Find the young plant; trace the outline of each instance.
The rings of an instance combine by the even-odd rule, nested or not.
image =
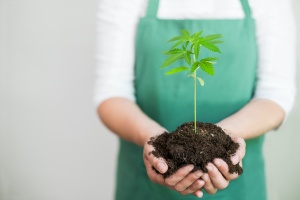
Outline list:
[[[200,69],[206,73],[213,76],[214,74],[214,65],[219,58],[213,57],[208,57],[200,59],[200,53],[201,47],[204,47],[212,52],[221,53],[220,48],[216,45],[224,42],[219,38],[223,38],[221,34],[216,34],[205,36],[202,35],[203,31],[197,32],[191,35],[189,31],[183,29],[180,36],[177,36],[169,40],[169,42],[176,42],[168,51],[163,53],[169,56],[163,63],[161,67],[162,68],[168,67],[177,61],[184,59],[187,65],[174,68],[166,73],[166,75],[169,75],[181,72],[189,71],[188,76],[194,78],[194,130],[196,134],[196,93],[197,79],[202,87],[204,85],[204,80],[197,75],[197,70]]]

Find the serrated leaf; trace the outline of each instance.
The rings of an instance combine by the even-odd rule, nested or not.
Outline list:
[[[213,41],[209,41],[213,44],[220,44],[224,42],[221,40],[211,40]]]
[[[166,67],[183,58],[184,58],[185,52],[184,53],[180,53],[169,56],[164,62],[161,67],[162,68]]]
[[[192,66],[192,68],[190,70],[191,75],[193,72],[194,74],[195,69],[196,71],[199,66],[199,62],[195,62]]]
[[[213,35],[209,35],[204,37],[205,41],[209,41],[218,39],[223,37],[222,34],[211,34]]]
[[[169,75],[177,73],[184,71],[190,70],[188,69],[190,68],[183,66],[179,67],[178,67],[171,70],[165,73],[167,75]]]
[[[177,36],[172,38],[167,42],[171,42],[179,40],[183,40],[186,38],[182,36]]]
[[[178,46],[184,42],[185,42],[185,40],[181,40],[177,42],[169,49],[172,49]]]
[[[197,42],[194,46],[194,50],[195,58],[198,59],[200,51],[200,44],[198,43]]]
[[[200,37],[194,40],[195,45],[197,43],[202,43],[200,42],[205,41],[204,37]]]
[[[209,62],[204,61],[200,61],[199,64],[201,69],[205,72],[210,75],[214,75],[214,69],[213,65]]]
[[[186,62],[190,65],[191,65],[191,56],[189,52],[186,52],[185,56],[184,57]]]
[[[219,59],[220,58],[214,57],[209,57],[201,59],[201,61],[215,61]]]
[[[197,78],[201,86],[204,86],[204,80],[202,78],[198,77]]]
[[[182,48],[185,52],[186,51],[186,47],[183,45],[182,44]]]
[[[203,32],[204,31],[200,31],[195,33],[191,36],[192,40],[193,40],[197,39]]]
[[[203,41],[199,43],[201,44],[201,45],[205,47],[209,50],[215,52],[221,53],[220,49],[218,48],[219,47],[209,42]]]
[[[191,52],[192,51],[194,46],[196,43],[192,43],[190,47]]]
[[[185,46],[188,47],[189,41],[186,41]]]
[[[189,31],[185,30],[181,30],[181,33],[183,37],[184,35],[185,39],[189,40],[190,36],[190,35]]]
[[[172,49],[166,52],[163,53],[167,55],[172,55],[180,53],[185,53],[185,51],[181,49],[177,48],[173,48],[175,49]]]

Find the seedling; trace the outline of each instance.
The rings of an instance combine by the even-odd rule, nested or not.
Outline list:
[[[218,34],[203,36],[202,31],[191,34],[186,30],[182,30],[181,35],[173,38],[168,42],[174,42],[174,44],[165,54],[169,55],[160,68],[164,68],[182,59],[185,66],[175,67],[167,72],[166,73],[167,75],[181,72],[185,72],[188,76],[193,78],[194,82],[194,122],[186,122],[176,128],[177,129],[170,133],[166,131],[156,137],[152,137],[147,144],[152,145],[155,150],[151,152],[155,157],[167,160],[168,168],[167,172],[161,174],[163,178],[167,178],[178,171],[181,167],[188,165],[193,165],[195,171],[200,170],[205,173],[209,172],[206,167],[208,163],[212,163],[215,158],[221,158],[226,162],[230,173],[235,173],[239,174],[243,173],[243,170],[239,164],[233,165],[230,157],[235,154],[239,147],[239,144],[232,140],[232,138],[223,131],[222,128],[214,124],[197,122],[196,117],[196,91],[197,81],[204,87],[204,80],[199,75],[197,76],[198,69],[210,75],[214,75],[214,65],[218,58],[214,57],[204,57],[202,52],[202,58],[200,58],[200,51],[203,47],[213,52],[221,53],[218,44],[222,43],[221,39],[222,35]]]
[[[220,38],[222,38],[222,34],[216,34],[204,36],[202,35],[203,31],[197,32],[191,35],[189,31],[185,30],[181,30],[181,35],[173,38],[167,42],[176,42],[168,51],[163,53],[169,56],[162,64],[161,68],[165,68],[182,59],[184,59],[188,66],[182,66],[174,68],[166,73],[166,75],[169,75],[181,72],[189,71],[188,77],[192,77],[194,80],[194,130],[196,134],[196,109],[197,95],[196,97],[197,80],[201,86],[204,86],[204,81],[201,77],[197,76],[197,70],[200,69],[206,73],[213,76],[214,74],[214,65],[218,59],[217,57],[212,57],[200,58],[200,53],[201,47],[204,47],[210,51],[218,53],[222,53],[217,45],[223,42]]]

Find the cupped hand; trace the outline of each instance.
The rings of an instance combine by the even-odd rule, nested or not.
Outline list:
[[[233,174],[229,172],[229,168],[227,164],[224,160],[217,158],[213,160],[213,163],[209,163],[206,167],[208,171],[209,172],[205,174],[201,177],[205,182],[204,188],[209,194],[213,194],[217,192],[217,190],[221,189],[225,189],[229,184],[230,181],[235,179],[239,177],[238,173],[233,173]],[[239,164],[242,168],[242,159],[244,158],[246,151],[246,144],[243,138],[239,137],[236,136],[230,133],[229,133],[225,130],[226,134],[227,134],[231,137],[233,141],[237,142],[239,145],[239,147],[237,151],[231,158],[232,164],[234,165]]]
[[[246,144],[245,140],[241,137],[239,137],[233,134],[226,130],[224,130],[226,134],[230,136],[234,142],[238,143],[239,145],[239,147],[235,154],[232,156],[231,157],[232,164],[235,165],[242,162],[242,160],[244,157],[246,153]]]
[[[189,165],[184,167],[180,169],[175,173],[169,177],[165,179],[163,178],[162,174],[166,173],[168,169],[168,165],[164,159],[155,157],[152,153],[153,149],[154,150],[153,146],[147,143],[144,145],[144,149],[143,156],[144,162],[148,176],[151,181],[167,187],[176,191],[183,195],[192,194],[200,198],[204,195],[201,189],[204,185],[204,181],[199,179],[203,175],[203,171],[196,171],[191,173],[194,167],[193,165]],[[160,174],[154,171],[153,166]]]

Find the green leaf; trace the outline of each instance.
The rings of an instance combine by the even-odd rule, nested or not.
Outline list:
[[[185,52],[184,53],[180,53],[169,56],[164,62],[161,67],[162,68],[166,67],[183,58],[184,58]]]
[[[177,42],[169,49],[172,49],[178,46],[184,42],[185,42],[185,40],[181,40]]]
[[[201,45],[205,47],[209,50],[215,52],[221,53],[220,49],[215,45],[210,42],[203,41],[199,43],[201,44]]]
[[[186,52],[185,56],[184,57],[186,62],[190,65],[191,65],[191,56],[189,52]]]
[[[194,44],[203,42],[204,41],[205,41],[204,37],[200,37],[198,38],[193,41],[194,43]]]
[[[190,51],[192,51],[195,45],[195,43],[192,43],[190,47]]]
[[[221,53],[221,52],[218,46],[215,45],[218,44],[219,44],[223,42],[223,41],[218,39],[222,38],[222,34],[212,34],[214,35],[210,35],[203,37],[198,38],[195,42],[196,43],[202,45],[208,49],[209,50],[215,52]]]
[[[204,31],[200,31],[195,33],[191,36],[191,38],[193,41],[198,38],[199,38],[199,37],[203,32]]]
[[[214,63],[212,62],[218,60],[218,58],[216,57],[209,57],[201,59],[201,61],[205,61],[207,62]]]
[[[164,53],[168,55],[168,57],[162,64],[161,68],[164,68],[172,64],[181,59],[185,59],[186,63],[190,65],[190,68],[183,66],[175,68],[165,73],[168,74],[173,74],[184,71],[189,70],[190,72],[189,76],[191,76],[195,79],[197,78],[199,82],[203,87],[204,81],[200,78],[195,76],[195,71],[200,68],[206,73],[210,75],[214,75],[214,67],[213,65],[218,58],[214,57],[208,57],[204,58],[199,61],[192,60],[191,55],[194,54],[194,59],[198,60],[200,56],[201,45],[202,46],[213,52],[221,53],[220,48],[219,50],[218,44],[224,42],[220,39],[223,37],[221,34],[215,34],[204,36],[202,35],[203,31],[197,32],[191,35],[189,31],[185,30],[181,30],[181,35],[172,38],[168,41],[173,43],[171,49]]]
[[[195,58],[198,59],[200,51],[200,44],[198,43],[197,42],[194,46],[194,50]]]
[[[177,36],[172,38],[167,42],[171,42],[179,40],[183,40],[186,38],[183,36]]]
[[[171,70],[165,73],[167,75],[169,75],[177,73],[184,71],[189,70],[189,68],[184,66],[180,66],[182,67],[178,67]]]
[[[201,69],[205,72],[210,75],[214,75],[214,69],[213,65],[209,62],[204,61],[200,61],[199,64]]]
[[[201,86],[204,86],[204,80],[202,78],[198,77],[197,78]]]
[[[185,46],[186,47],[188,47],[189,41],[186,41]]]
[[[189,40],[190,39],[190,35],[189,31],[185,30],[181,30],[181,33],[183,37],[184,35],[185,39]]]
[[[211,34],[213,35],[209,35],[205,37],[204,36],[205,41],[209,41],[214,40],[221,38],[222,38],[222,34]]]
[[[163,53],[167,55],[172,55],[181,53],[185,53],[185,51],[181,49],[177,48],[173,48],[175,49],[172,49],[166,52]]]
[[[191,67],[190,72],[191,74],[195,72],[194,71],[198,69],[199,65],[199,62],[195,62],[192,66],[192,69]]]
[[[221,40],[212,40],[214,41],[209,41],[213,44],[220,44],[224,42]]]

